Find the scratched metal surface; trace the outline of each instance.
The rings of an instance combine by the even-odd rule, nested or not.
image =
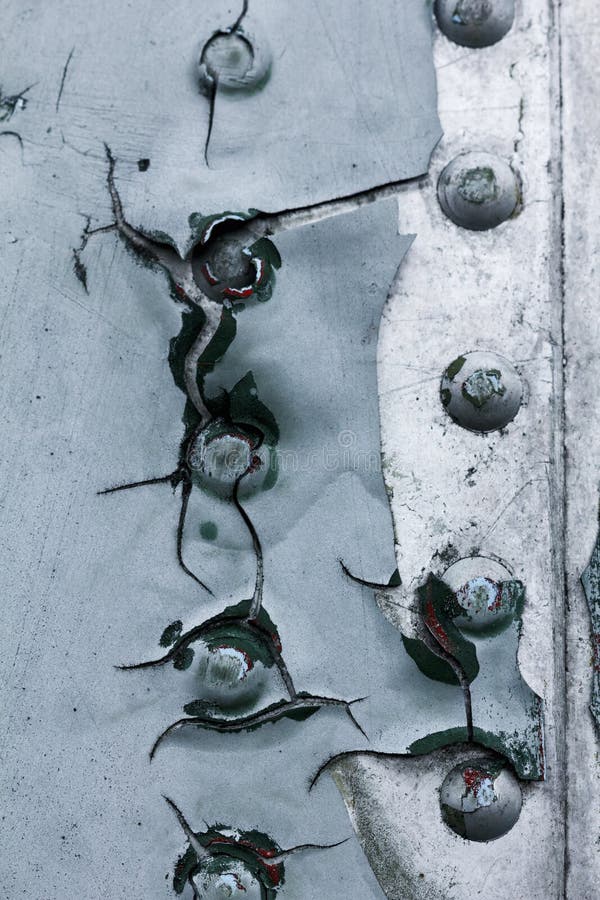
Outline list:
[[[175,103],[171,77],[156,79],[156,73],[189,66],[181,42],[197,53],[196,31],[181,21],[190,4],[159,10],[151,22],[127,9],[102,16],[102,30],[74,4],[61,12],[74,26],[51,39],[53,9],[26,9],[15,4],[4,34],[20,34],[20,42],[4,41],[3,88],[16,92],[33,82],[28,105],[3,127],[21,132],[24,144],[9,136],[0,141],[0,175],[4,208],[2,291],[5,376],[1,406],[5,444],[2,466],[6,604],[3,615],[2,683],[10,689],[1,738],[6,848],[2,865],[4,895],[58,897],[173,896],[166,878],[183,843],[180,830],[156,802],[163,784],[171,786],[184,756],[175,746],[153,770],[146,764],[149,737],[166,724],[176,692],[161,706],[158,672],[142,698],[140,678],[113,671],[113,664],[133,658],[188,604],[196,609],[195,587],[173,566],[172,525],[162,492],[145,496],[143,520],[138,497],[100,508],[93,490],[120,479],[125,460],[132,474],[169,470],[179,435],[180,396],[166,368],[164,336],[177,333],[177,313],[167,302],[162,277],[138,266],[112,236],[99,238],[87,256],[89,297],[73,276],[71,251],[80,241],[84,212],[100,225],[111,220],[101,140],[112,140],[131,165],[121,187],[134,221],[187,239],[184,211],[195,209],[194,192],[206,190],[185,173],[204,141],[207,110],[188,78]],[[556,62],[548,56],[553,40],[548,10],[526,5],[508,37],[489,51],[466,51],[437,36],[435,53],[445,138],[436,155],[431,177],[401,196],[400,231],[419,234],[405,261],[398,290],[387,304],[379,352],[382,422],[402,578],[413,585],[448,542],[464,554],[476,547],[504,558],[528,588],[520,661],[527,682],[546,699],[548,782],[526,788],[523,815],[511,833],[490,845],[466,845],[441,826],[436,793],[452,754],[425,761],[364,759],[344,766],[339,777],[371,861],[388,898],[545,897],[562,896],[561,802],[564,780],[556,748],[562,717],[560,657],[552,638],[553,623],[560,643],[559,580],[553,549],[560,545],[560,448],[553,445],[560,340],[554,186],[547,164],[556,152],[550,100]],[[512,358],[527,380],[527,404],[505,435],[482,438],[461,432],[446,419],[437,397],[437,378],[456,353],[483,343]],[[442,218],[434,194],[435,177],[451,156],[476,145],[514,159],[525,177],[526,205],[521,217],[486,235],[467,235]],[[356,877],[377,897],[377,887],[362,861],[338,849]],[[318,788],[342,831],[345,819],[329,778]],[[418,163],[394,178],[417,174],[435,141],[435,119],[427,93],[430,135]],[[574,873],[572,897],[592,897],[593,876]],[[349,191],[309,186],[299,204]],[[592,547],[590,496],[593,462],[581,495]],[[326,855],[311,857],[317,886],[333,861]],[[594,751],[591,729],[581,725],[588,759]],[[57,104],[65,62],[75,45],[61,98]],[[414,795],[415,771],[424,779],[423,794]],[[169,160],[177,160],[178,172],[165,182]],[[137,158],[153,159],[147,172],[138,172]],[[239,581],[252,578],[249,556]],[[216,15],[216,3],[193,16]],[[584,642],[586,627],[576,624],[577,638]],[[574,781],[581,798],[589,782]],[[589,867],[590,853],[582,848],[579,858]],[[586,685],[584,648],[581,679]]]
[[[598,283],[597,258],[600,223],[595,196],[599,187],[597,168],[593,165],[594,148],[600,129],[597,91],[593,88],[600,37],[597,26],[581,29],[582,16],[588,18],[587,3],[580,1],[561,6],[563,101],[564,243],[566,519],[567,527],[566,577],[568,627],[567,656],[568,719],[568,778],[566,794],[569,836],[568,896],[590,900],[597,896],[600,873],[600,851],[598,841],[600,826],[600,771],[598,751],[599,730],[590,713],[593,683],[598,676],[598,638],[590,633],[590,621],[580,578],[590,559],[597,540],[600,474],[599,403],[597,386],[600,369],[598,353],[600,326],[597,304]]]
[[[556,35],[551,9],[539,3],[520,3],[514,28],[495,46],[478,51],[456,46],[437,33],[434,48],[443,138],[434,155],[429,175],[415,192],[407,186],[400,195],[400,230],[418,233],[404,264],[398,290],[384,313],[379,361],[383,443],[397,536],[399,572],[405,583],[420,580],[437,553],[452,545],[459,557],[476,551],[500,557],[526,585],[527,598],[519,657],[522,676],[545,700],[547,782],[526,788],[521,818],[506,836],[487,845],[465,844],[439,825],[436,792],[420,794],[412,763],[366,759],[347,766],[347,800],[383,887],[390,898],[551,897],[563,897],[564,797],[566,778],[563,761],[564,669],[561,646],[562,622],[561,402],[560,187],[558,167],[558,97]],[[516,364],[526,385],[526,403],[505,432],[479,436],[459,428],[446,415],[439,400],[439,379],[444,367],[460,353],[477,348],[493,349]],[[436,179],[448,160],[467,149],[481,149],[502,155],[518,168],[524,180],[524,207],[520,216],[488,232],[469,232],[444,219],[435,196]],[[581,774],[578,843],[580,864],[572,873],[572,897],[592,897],[593,870],[585,874],[594,838],[580,811],[591,815],[589,800],[582,797],[590,782]],[[580,555],[585,564],[594,542],[595,466],[590,458],[589,492],[585,492],[589,539]],[[585,769],[593,764],[590,724],[586,725]],[[580,596],[579,628],[587,637],[587,619]],[[402,803],[404,812],[400,829],[392,811]],[[589,662],[589,645],[581,640],[581,656]],[[587,687],[578,703],[586,717]],[[578,894],[580,883],[588,884],[588,893]],[[585,420],[594,429],[594,415]]]

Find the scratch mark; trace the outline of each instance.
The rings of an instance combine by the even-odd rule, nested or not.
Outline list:
[[[508,502],[497,516],[490,527],[481,540],[482,545],[495,528],[502,517],[506,514],[507,510],[511,507],[525,490],[534,483],[545,480],[542,478],[535,478],[528,481],[518,490]]]
[[[248,12],[249,4],[249,0],[243,0],[243,5],[242,10],[239,16],[230,29],[231,33],[233,33],[240,29],[243,20]]]
[[[0,137],[5,136],[12,137],[16,139],[18,143],[20,148],[21,160],[22,165],[24,165],[24,149],[23,140],[21,136],[18,132],[11,130],[4,130],[0,132]]]
[[[351,701],[347,701],[307,694],[300,694],[294,700],[275,703],[262,710],[247,716],[235,719],[227,719],[212,715],[198,716],[192,716],[180,719],[169,726],[158,736],[151,749],[149,756],[153,760],[159,747],[165,739],[174,731],[189,725],[204,728],[222,733],[235,733],[248,729],[253,729],[267,723],[274,723],[291,713],[306,710],[315,712],[324,707],[343,707],[356,728],[368,739],[363,729],[353,715],[350,708],[353,704],[361,702],[366,698],[362,697]]]
[[[74,53],[75,47],[73,47],[70,52],[64,65],[57,98],[55,108],[56,112],[58,112],[64,88],[68,70],[71,61]]]
[[[210,168],[209,159],[209,146],[212,133],[215,115],[216,98],[218,87],[218,79],[215,73],[213,77],[210,93],[209,102],[209,118],[204,150],[204,157],[206,166]]]
[[[87,278],[87,269],[85,264],[82,259],[82,255],[91,236],[98,233],[110,232],[116,230],[116,224],[90,229],[91,218],[86,216],[86,223],[82,233],[80,245],[72,249],[73,259],[73,266],[74,272],[77,278],[83,286],[87,294],[89,294]]]

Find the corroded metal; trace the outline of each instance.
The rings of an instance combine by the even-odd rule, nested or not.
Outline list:
[[[39,849],[39,867],[18,875],[18,883],[38,894],[89,896],[98,881],[93,872],[105,872],[100,890],[115,898],[132,893],[121,874],[128,871],[132,847],[147,861],[139,868],[135,888],[144,896],[169,896],[170,885],[165,883],[165,858],[175,858],[182,837],[157,810],[157,786],[168,793],[173,788],[175,774],[192,823],[202,832],[225,820],[246,835],[253,814],[268,818],[267,800],[275,794],[284,821],[275,823],[273,834],[284,848],[285,829],[303,832],[301,840],[329,840],[326,832],[337,829],[339,840],[350,836],[350,843],[312,857],[310,863],[291,858],[287,891],[300,884],[301,897],[321,896],[334,871],[344,896],[378,896],[379,890],[361,855],[354,835],[349,834],[339,799],[327,777],[318,782],[307,800],[305,779],[282,765],[275,754],[316,767],[321,764],[324,731],[333,738],[330,750],[343,752],[347,748],[401,748],[416,709],[413,735],[430,737],[428,715],[446,729],[457,728],[468,736],[460,687],[431,680],[403,652],[398,633],[383,620],[370,589],[348,578],[351,570],[374,581],[388,577],[395,562],[386,504],[379,504],[377,482],[352,478],[352,471],[342,487],[317,470],[314,483],[317,511],[327,524],[327,547],[317,541],[302,543],[298,538],[307,525],[318,533],[309,500],[294,522],[295,507],[279,504],[280,530],[261,509],[263,478],[270,470],[272,448],[258,444],[253,430],[216,416],[211,423],[215,431],[191,433],[183,455],[193,489],[191,515],[181,541],[189,553],[191,568],[219,591],[218,599],[201,593],[173,564],[173,532],[178,513],[170,474],[161,488],[122,494],[117,502],[92,501],[92,490],[117,480],[167,472],[179,454],[183,404],[203,416],[211,412],[199,386],[197,369],[206,347],[202,342],[219,327],[224,290],[228,301],[243,295],[247,301],[261,277],[260,264],[242,258],[239,270],[196,254],[183,280],[172,279],[180,301],[192,282],[204,292],[202,310],[209,326],[185,353],[187,364],[175,379],[165,362],[170,338],[180,338],[182,307],[172,303],[159,276],[131,262],[126,253],[141,251],[144,242],[115,244],[111,209],[105,195],[103,141],[108,140],[120,162],[119,187],[130,219],[145,228],[153,240],[165,239],[158,227],[173,235],[172,245],[183,248],[176,267],[187,254],[181,235],[195,247],[198,235],[181,214],[181,209],[225,209],[228,203],[212,202],[208,194],[237,191],[278,208],[286,194],[281,184],[293,172],[301,200],[422,170],[436,134],[429,66],[416,64],[423,57],[425,4],[382,6],[383,49],[370,67],[374,33],[351,11],[341,22],[335,4],[321,6],[327,16],[310,46],[320,58],[313,69],[302,60],[309,77],[322,88],[331,48],[342,48],[343,78],[331,86],[331,102],[297,78],[298,55],[293,33],[314,32],[314,15],[299,9],[295,20],[283,6],[273,12],[291,21],[277,22],[275,65],[264,93],[222,92],[225,102],[212,123],[215,125],[208,161],[215,169],[206,186],[195,165],[201,165],[210,105],[198,95],[199,36],[228,27],[233,36],[239,31],[220,3],[155,10],[144,26],[116,7],[102,10],[103,25],[93,46],[88,43],[89,24],[77,31],[76,48],[69,33],[57,36],[55,97],[50,76],[27,111],[16,105],[16,112],[35,113],[23,123],[22,145],[11,135],[4,139],[1,171],[6,183],[16,189],[15,202],[7,199],[7,213],[15,242],[6,244],[7,275],[21,273],[5,310],[8,333],[6,352],[27,377],[7,382],[7,435],[15,434],[14,462],[25,430],[33,450],[12,491],[13,467],[7,469],[8,547],[7,574],[11,591],[18,600],[5,611],[15,638],[15,659],[5,660],[17,703],[7,713],[6,772],[14,771],[29,792],[22,795],[37,800],[29,774],[46,766],[54,797],[51,815],[39,804],[18,804],[28,829],[41,818],[44,841]],[[285,260],[280,287],[287,303],[287,316],[276,312],[276,303],[257,308],[259,322],[250,321],[256,309],[237,310],[242,348],[268,372],[268,358],[277,366],[269,403],[279,410],[288,392],[300,398],[286,420],[285,446],[289,455],[295,445],[289,433],[315,417],[321,427],[335,408],[322,385],[330,385],[332,394],[348,378],[339,358],[359,359],[373,373],[372,333],[378,329],[378,309],[360,322],[363,330],[348,325],[343,319],[358,312],[351,293],[363,300],[391,274],[376,272],[382,260],[399,262],[406,242],[389,240],[384,252],[375,244],[394,227],[374,212],[354,221],[361,225],[314,228],[314,240],[290,234],[281,242]],[[256,647],[262,646],[250,629],[238,622],[225,644],[217,628],[208,639],[193,642],[189,636],[224,611],[255,601],[261,557],[256,540],[263,542],[267,608],[293,674],[315,699],[330,670],[337,686],[374,681],[373,698],[343,694],[372,740],[367,745],[342,705],[321,706],[302,721],[287,716],[273,724],[235,735],[198,728],[182,729],[163,745],[148,775],[146,748],[183,705],[203,699],[239,718],[240,710],[268,702],[271,675],[279,692],[286,690],[284,673],[276,664],[264,664]],[[441,454],[422,477],[418,458],[427,454],[431,429],[422,437],[418,418],[407,415],[394,438],[396,447],[409,447],[412,429],[421,447],[394,475],[396,526],[405,581],[421,581],[432,566],[444,578],[442,559],[431,561],[430,544],[438,551],[452,556],[446,545],[453,540],[468,549],[491,533],[500,543],[513,533],[524,540],[513,519],[496,524],[517,488],[509,477],[498,478],[499,503],[490,486],[479,509],[490,514],[480,531],[470,532],[460,516],[453,514],[454,482]],[[476,574],[456,591],[465,615],[458,629],[474,646],[480,630],[491,648],[513,633],[510,626],[492,641],[486,629],[475,629],[483,610],[496,615],[515,595],[494,591],[491,577]],[[222,173],[228,166],[227,115],[235,98],[241,123],[252,106],[250,138],[256,145],[255,166],[237,168],[237,181]],[[317,160],[311,171],[288,164],[287,151],[282,151],[273,135],[297,134],[300,105],[291,98],[317,97],[321,109],[310,108],[315,126],[313,147],[295,147],[296,159]],[[29,51],[51,32],[49,13],[42,8],[28,12],[23,24],[7,11],[7,34],[19,24],[19,58],[7,47],[7,67],[38,57]],[[452,283],[452,271],[434,277],[437,315],[442,287],[459,319],[470,307],[461,292],[474,245],[469,245],[465,264],[461,234],[453,245],[453,267],[461,272],[461,291]],[[229,357],[205,379],[212,400],[224,390],[246,403],[251,389],[263,400],[263,379],[243,382],[231,372],[236,365]],[[150,645],[159,635],[164,651],[179,643],[178,666],[128,674],[112,671],[110,662],[148,658]],[[295,85],[285,84],[281,96],[290,101],[290,109],[277,109],[294,120],[292,128],[283,129],[279,117],[261,116],[260,106],[293,52]],[[528,362],[535,336],[544,333],[537,307],[543,303],[544,281],[532,262],[532,277],[538,292],[528,303],[525,326],[514,329],[524,335],[521,352],[510,357]],[[494,124],[517,117],[519,80],[539,77],[544,41],[538,54],[519,45],[519,58],[531,60],[531,76],[511,59],[509,87],[516,93],[509,113],[493,113]],[[374,82],[386,94],[382,101],[385,110],[394,101],[404,104],[402,114],[390,118],[390,133],[380,142],[364,98],[372,102]],[[37,372],[44,370],[51,403],[43,418],[30,413],[20,385],[36,382]],[[314,391],[307,371],[314,362],[308,336],[316,321],[318,332],[325,330],[327,366],[319,369],[320,392]],[[434,391],[427,397],[453,452],[458,429],[451,428],[436,399],[439,372],[428,370],[419,378],[419,393],[429,377]],[[536,542],[526,541],[527,560],[543,556],[544,517],[529,494],[524,495],[537,520]],[[454,873],[467,858],[464,846],[438,854],[444,862],[426,869],[428,877],[444,870],[449,859]],[[402,831],[410,810],[405,795],[397,804],[386,803],[387,816],[400,814],[397,828],[378,827],[379,835]],[[318,617],[333,596],[345,599],[334,607],[340,643],[328,642],[328,623]],[[247,791],[248,756],[265,764],[252,783],[263,806],[252,810]],[[344,544],[346,568],[326,569],[322,557],[329,554],[336,538]],[[536,615],[554,586],[537,578],[529,595]],[[433,270],[429,264],[427,291],[408,279],[417,317],[431,311],[421,305],[421,296],[430,293]],[[390,304],[387,315],[415,343],[410,327],[406,328],[407,303]],[[8,828],[7,866],[16,868],[21,857],[18,831]],[[421,783],[427,785],[436,751],[421,758],[401,758],[397,762],[409,766],[422,762]],[[500,463],[526,457],[513,445],[492,444]],[[472,867],[491,885],[498,874],[489,855]],[[349,174],[345,165],[366,142],[373,157]],[[306,290],[311,299],[309,314],[299,313],[292,336],[284,333]],[[113,85],[101,77],[109,52],[118,72],[129,72]],[[327,128],[336,116],[346,117],[355,130],[352,141],[343,128],[332,136]],[[340,451],[353,459],[353,426],[340,432]],[[456,342],[444,345],[445,325],[435,353],[429,359],[450,359]],[[417,216],[422,247],[439,247],[439,239],[430,240],[427,222]],[[480,454],[460,473],[460,483],[477,482],[470,468],[483,467]],[[460,59],[442,58],[446,76],[464,74]],[[435,328],[434,316],[422,315],[419,337],[426,341]],[[504,697],[505,682],[486,686],[482,709],[489,705],[489,695]],[[374,380],[350,412],[368,405],[372,417]],[[546,368],[532,366],[534,392],[548,381]],[[478,401],[498,383],[488,378],[489,385],[473,384],[470,393]],[[319,317],[317,298],[324,307],[334,299],[335,322]],[[424,560],[411,556],[411,532],[425,546]],[[415,607],[411,590],[389,592],[401,604]],[[445,490],[429,502],[439,471],[449,480]],[[24,741],[31,719],[39,723],[40,742]],[[477,645],[477,663],[481,667],[471,684],[475,689],[495,658],[483,665]],[[369,558],[371,531],[375,539],[385,535],[376,561]],[[356,281],[346,275],[359,260],[370,268]],[[63,829],[85,852],[72,852],[61,843]],[[235,865],[233,874],[248,892],[257,888]],[[398,703],[397,730],[386,734],[386,721]],[[532,144],[515,129],[515,155]],[[272,311],[280,330],[265,337],[265,324]],[[420,896],[419,872],[406,886],[408,895]],[[457,877],[454,891],[460,897],[470,895],[467,882]],[[349,640],[358,622],[365,633],[363,646]],[[248,144],[233,140],[234,156],[249,156]],[[542,210],[546,195],[538,180],[533,196]],[[291,559],[291,573],[272,575],[283,559]],[[23,545],[13,546],[13,522],[23,531]],[[489,73],[491,82],[500,70],[508,80],[509,59]],[[493,84],[490,92],[489,108],[501,107]],[[208,784],[214,793],[204,809],[202,790]],[[68,269],[71,245],[79,284]],[[294,533],[282,550],[278,540],[287,529]],[[385,674],[395,682],[387,693],[380,690]],[[536,128],[539,158],[546,158],[542,137]],[[336,254],[343,275],[329,263],[328,253]],[[508,514],[523,513],[519,494]],[[339,508],[350,509],[351,520],[340,523]],[[423,811],[439,813],[436,795]],[[40,289],[45,283],[56,287],[49,300]],[[389,371],[389,348],[383,351],[382,371]],[[407,391],[393,362],[395,386]],[[539,22],[532,22],[527,40],[540,33]],[[337,359],[338,335],[349,344]],[[536,429],[534,446],[549,455]],[[52,161],[55,184],[48,181],[47,158]],[[64,275],[57,274],[56,259],[67,261]],[[405,52],[398,52],[398,35],[409,42]],[[418,508],[411,491],[421,491],[423,506]],[[304,579],[322,582],[305,593]],[[367,421],[370,437],[378,431],[378,422]],[[429,204],[432,190],[414,193]],[[508,136],[513,144],[513,128],[502,130],[500,142]],[[95,220],[79,220],[79,212],[93,212]],[[295,639],[304,627],[307,642],[300,646]],[[504,728],[515,708],[502,710]],[[244,511],[251,508],[253,532],[244,518]],[[38,353],[28,355],[39,330]],[[471,316],[469,329],[486,329]],[[430,221],[448,230],[448,222],[440,224],[433,210]],[[536,166],[528,166],[527,177],[536,180]],[[224,758],[227,769],[220,770],[212,761]],[[401,363],[409,368],[415,363],[408,353]],[[254,528],[254,511],[266,528]],[[504,554],[522,568],[518,554]],[[36,222],[35,242],[31,240],[31,218]],[[415,524],[410,517],[416,507],[421,519]],[[62,823],[78,819],[69,833]],[[41,639],[26,644],[37,628]],[[250,688],[250,680],[259,674],[260,685]],[[346,40],[350,27],[357,30],[353,41]],[[542,245],[542,229],[531,229]],[[371,344],[369,354],[361,355],[363,343]],[[147,78],[156,66],[163,76]],[[297,822],[289,822],[287,811],[299,816]],[[189,889],[213,889],[198,882]],[[56,691],[48,692],[50,671]],[[29,81],[14,82],[13,93]],[[87,239],[96,234],[93,253]],[[193,664],[185,652],[194,646]],[[525,419],[533,435],[531,412]],[[411,123],[418,122],[417,133],[410,132]],[[258,16],[268,7],[256,4]],[[297,41],[304,54],[307,41]],[[217,889],[232,887],[230,879]]]
[[[463,761],[452,769],[445,778],[440,791],[440,804],[443,818],[448,827],[461,837],[471,841],[484,842],[500,838],[514,826],[520,815],[522,802],[521,789],[515,776],[501,759],[476,758]]]

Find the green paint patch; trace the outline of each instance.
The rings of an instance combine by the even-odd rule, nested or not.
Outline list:
[[[518,777],[524,780],[544,780],[544,759],[542,743],[539,734],[541,726],[539,705],[541,701],[537,697],[532,712],[532,723],[526,733],[500,731],[495,734],[476,727],[473,731],[474,740],[484,746],[497,752],[511,763]]]
[[[503,384],[501,378],[501,373],[498,369],[480,370],[475,371],[467,378],[462,387],[462,396],[477,409],[483,408],[488,401],[494,396],[498,396],[502,397],[506,392],[506,388]]]
[[[402,585],[400,574],[398,569],[396,569],[390,578],[388,582],[388,587],[397,587]]]
[[[229,647],[234,648],[246,656],[253,664],[260,662],[267,668],[273,667],[274,663],[273,648],[268,645],[267,640],[252,630],[242,622],[223,621],[222,626],[214,628],[203,637],[203,641],[209,650],[215,651],[223,647]]]
[[[468,742],[467,726],[453,728],[431,734],[412,743],[408,748],[408,752],[412,755],[417,756],[426,755],[443,748],[455,744]]]
[[[481,205],[495,201],[498,197],[499,193],[499,186],[494,172],[492,168],[488,166],[481,166],[470,169],[463,174],[457,185],[457,191],[465,201],[477,205]]]
[[[165,628],[159,641],[160,646],[164,647],[168,647],[174,644],[179,638],[182,632],[183,624],[180,620],[176,620]]]
[[[448,366],[446,371],[447,377],[452,381],[460,371],[464,365],[466,361],[465,356],[459,356]]]
[[[194,657],[194,650],[190,647],[184,647],[173,657],[173,665],[175,669],[182,671],[187,670],[192,664]]]
[[[457,661],[469,683],[473,683],[479,672],[479,665],[474,644],[466,639],[455,624],[453,620],[464,613],[453,591],[440,579],[430,574],[425,584],[417,590],[422,618],[426,626],[441,648]],[[417,658],[413,657],[416,663],[425,662],[427,670],[421,669],[428,677],[432,677],[430,673],[435,671],[425,653],[419,653]]]
[[[259,627],[269,635],[278,650],[281,648],[281,640],[276,626],[273,622],[265,608],[262,606],[255,621]],[[252,600],[244,600],[237,604],[226,608],[222,614],[223,619],[236,619],[244,620],[247,616],[250,610],[252,604]]]
[[[201,872],[207,876],[224,874],[230,869],[232,859],[242,863],[247,870],[261,885],[262,895],[266,900],[275,900],[277,888],[285,882],[285,870],[283,862],[273,865],[268,860],[282,853],[282,848],[266,835],[255,830],[241,831],[222,824],[217,824],[207,828],[206,832],[196,832],[195,836],[199,844],[211,853],[210,859],[200,860],[191,845],[176,863],[173,881],[173,888],[177,894],[182,894],[189,883],[189,878]],[[235,833],[235,838],[231,837],[231,832]]]
[[[459,685],[459,681],[452,667],[444,660],[434,654],[421,640],[402,635],[402,641],[407,652],[424,675],[433,680],[444,683],[455,685]]]
[[[218,528],[215,522],[210,521],[206,521],[200,524],[200,533],[201,537],[205,540],[212,541],[216,540],[218,533]]]
[[[228,394],[228,414],[232,422],[250,425],[258,429],[263,436],[265,441],[272,446],[278,444],[280,433],[276,419],[268,408],[259,398],[258,391],[253,373],[249,371],[236,384]]]

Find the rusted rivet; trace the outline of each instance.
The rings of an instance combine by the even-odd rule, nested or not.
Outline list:
[[[518,213],[521,203],[521,182],[519,177],[505,160],[495,155],[479,151],[470,151],[459,155],[449,162],[443,170],[439,178],[437,188],[438,199],[443,212],[456,224],[466,229],[480,231],[494,228]]]
[[[515,776],[503,760],[485,757],[469,759],[454,767],[445,778],[440,791],[440,801],[442,817],[447,826],[458,835],[470,841],[485,842],[497,839],[508,832],[516,823],[521,812],[522,800],[521,788]]]
[[[451,40],[460,45],[473,48],[481,48],[491,46],[503,38],[511,28],[514,20],[515,12],[515,0],[435,0],[435,14],[440,30]]]
[[[521,379],[514,366],[505,358],[491,351],[472,351],[457,357],[447,368],[442,377],[440,392],[442,403],[448,413],[456,423],[469,430],[484,433],[503,428],[516,416],[521,404],[523,391]]]
[[[443,580],[453,591],[460,607],[464,610],[464,614],[454,619],[454,624],[463,631],[487,637],[495,635],[503,631],[521,614],[524,591],[522,583],[514,579],[507,567],[493,559],[480,556],[474,556],[461,559],[449,567],[443,575]]]
[[[271,463],[271,445],[266,441],[259,440],[259,435],[255,430],[235,425],[222,419],[218,418],[211,422],[194,437],[187,450],[186,461],[193,481],[199,486],[217,493],[228,495],[236,482],[245,477],[253,481],[252,476],[257,475],[263,479],[269,471]]]
[[[253,451],[251,442],[245,435],[229,432],[213,433],[209,427],[205,433],[200,434],[190,449],[188,460],[190,467],[194,473],[201,473],[208,479],[213,479],[217,481],[232,484],[248,472],[252,465]]]
[[[215,32],[204,45],[199,60],[199,70],[201,86],[206,93],[211,94],[217,85],[219,89],[229,91],[243,91],[260,89],[266,82],[271,70],[271,54],[263,37],[260,41],[240,28]]]

